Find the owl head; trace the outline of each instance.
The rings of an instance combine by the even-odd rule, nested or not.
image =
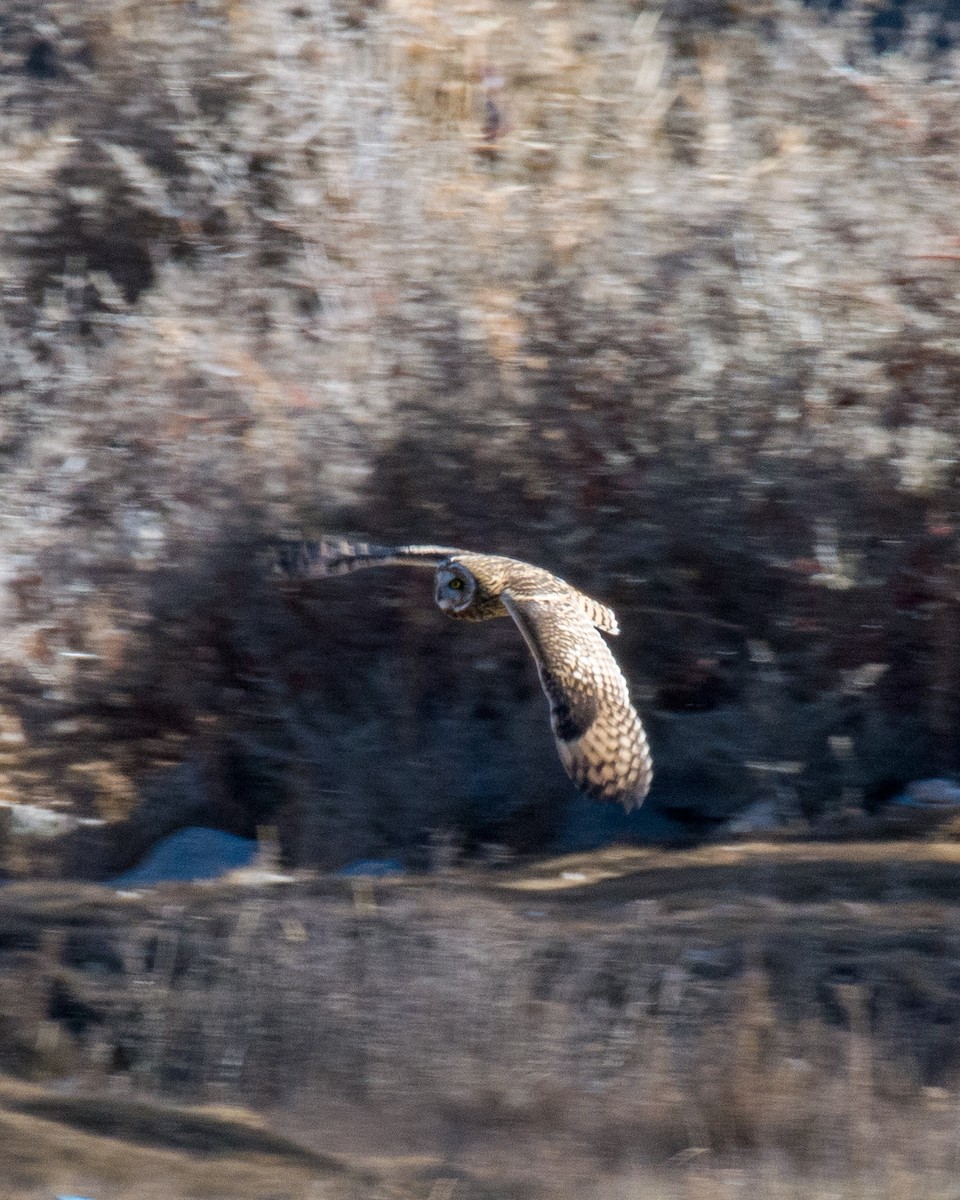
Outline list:
[[[477,595],[478,583],[476,577],[462,565],[454,562],[441,565],[436,572],[435,581],[435,600],[440,609],[451,614],[460,614],[470,607]]]

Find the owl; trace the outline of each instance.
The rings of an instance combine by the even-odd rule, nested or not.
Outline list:
[[[434,595],[438,607],[451,618],[474,621],[510,616],[516,624],[535,661],[550,708],[552,728],[562,764],[575,785],[590,798],[620,802],[628,811],[642,803],[652,782],[652,761],[645,730],[630,700],[627,683],[600,632],[615,636],[619,631],[615,613],[546,570],[512,558],[429,545],[387,547],[331,538],[314,542],[283,544],[278,553],[278,568],[290,577],[329,578],[376,566],[418,566],[435,570]]]

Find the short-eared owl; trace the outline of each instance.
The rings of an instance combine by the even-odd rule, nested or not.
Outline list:
[[[416,545],[384,547],[332,538],[280,547],[279,564],[284,573],[298,577],[327,578],[371,567],[393,565],[435,568],[435,598],[440,609],[455,619],[482,620],[508,615],[513,618],[536,662],[542,686],[550,704],[552,726],[562,764],[573,781],[588,797],[621,802],[628,811],[643,802],[652,779],[652,760],[643,726],[631,703],[625,678],[598,630],[615,636],[619,628],[613,612],[547,571],[516,559],[437,546]]]

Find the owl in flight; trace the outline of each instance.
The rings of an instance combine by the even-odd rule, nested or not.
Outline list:
[[[644,728],[630,700],[627,684],[613,656],[598,630],[613,636],[619,632],[615,613],[544,569],[510,558],[429,545],[386,547],[333,538],[307,543],[284,544],[279,551],[279,569],[293,577],[328,578],[375,566],[416,566],[435,569],[434,595],[438,607],[453,619],[482,620],[508,615],[513,618],[535,660],[550,707],[553,731],[563,767],[578,788],[593,799],[619,801],[628,811],[642,803],[652,780],[652,760]]]

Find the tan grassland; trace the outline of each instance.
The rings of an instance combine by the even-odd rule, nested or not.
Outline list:
[[[316,878],[260,890],[237,884],[175,886],[115,899],[102,889],[26,883],[0,892],[4,1068],[17,1074],[0,1088],[0,1111],[17,1196],[65,1186],[108,1200],[135,1195],[135,1178],[157,1181],[173,1196],[394,1196],[561,1197],[838,1196],[953,1196],[956,1177],[960,931],[955,893],[956,846],[933,842],[831,845],[735,844],[688,852],[606,852],[487,872],[453,870],[442,877],[366,882]]]

